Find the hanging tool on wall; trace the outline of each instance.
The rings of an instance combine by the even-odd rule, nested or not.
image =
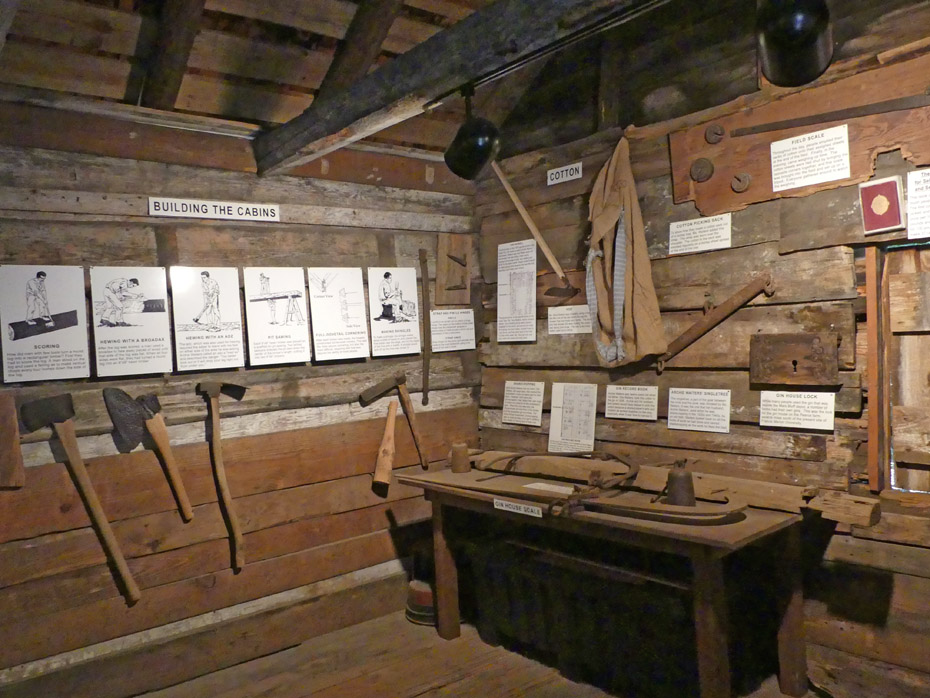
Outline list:
[[[427,405],[429,401],[429,376],[431,357],[431,332],[430,301],[430,289],[427,256],[427,249],[419,248],[419,260],[422,283],[423,297],[423,329],[424,335],[423,348],[422,395],[422,404]]]
[[[735,293],[722,303],[714,307],[705,307],[705,315],[669,344],[666,353],[659,357],[657,363],[657,371],[662,372],[667,362],[696,341],[762,292],[771,297],[775,291],[774,282],[770,272],[766,271],[756,276],[750,283]]]
[[[564,286],[563,288],[555,287],[546,290],[545,295],[559,297],[570,298],[578,294],[580,290],[572,286],[567,276],[552,251],[508,180],[496,161],[492,160],[491,164],[494,171],[504,188],[553,270],[557,275]]]
[[[88,474],[79,450],[73,418],[75,414],[71,394],[63,394],[57,396],[36,400],[22,405],[20,414],[24,425],[30,432],[45,427],[53,428],[66,454],[66,462],[73,480],[108,558],[115,568],[125,595],[132,604],[142,596],[125,559]]]
[[[178,506],[182,518],[186,523],[193,518],[193,511],[171,448],[170,439],[157,396],[153,394],[144,395],[134,399],[120,388],[104,388],[103,393],[104,401],[120,441],[118,448],[124,452],[129,452],[142,442],[146,429],[152,438],[163,465],[167,479]]]
[[[395,450],[395,425],[398,402],[391,401],[388,408],[384,432],[380,445],[373,477],[372,491],[379,496],[383,497],[387,496],[394,464]]]
[[[2,392],[0,396],[0,489],[14,489],[21,488],[25,482],[25,474],[19,435],[19,429],[14,397],[11,392]]]
[[[411,399],[406,387],[406,377],[405,373],[399,373],[384,380],[360,393],[359,402],[364,408],[386,393],[393,389],[397,389],[403,410],[411,430],[422,468],[428,469],[428,461],[420,433],[418,429]]]
[[[219,397],[220,392],[236,400],[242,400],[246,391],[246,387],[228,383],[216,382],[202,382],[197,387],[197,391],[205,394],[209,399],[211,423],[210,441],[215,481],[220,505],[227,527],[230,539],[233,569],[238,572],[245,565],[244,544],[242,534],[227,481],[222,452],[222,440],[220,426]]]

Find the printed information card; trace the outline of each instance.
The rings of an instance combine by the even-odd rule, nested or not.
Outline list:
[[[497,326],[497,342],[536,341],[535,295],[536,291],[536,241],[531,239],[498,245]]]
[[[364,358],[369,357],[368,321],[361,268],[315,268],[307,268],[312,319],[313,346],[314,354],[317,361]]]
[[[712,389],[680,388],[670,388],[668,402],[668,429],[728,433],[730,429],[730,406],[731,394],[729,389],[716,390]]]
[[[462,350],[472,350],[476,348],[474,319],[474,311],[470,309],[451,309],[447,310],[431,310],[430,315],[431,349],[435,352],[442,352]]]
[[[170,341],[169,316],[167,310],[167,286],[165,268],[121,267],[91,267],[90,271],[97,372],[97,376],[113,376],[171,372],[173,368]],[[175,313],[177,313],[177,293],[175,289]],[[238,282],[235,296],[238,309]]]
[[[533,426],[541,426],[541,418],[543,406],[545,383],[529,381],[505,381],[502,421],[506,423]]]
[[[373,357],[420,353],[421,351],[416,270],[412,268],[368,268],[369,297],[369,310]]]
[[[715,216],[674,222],[670,223],[668,255],[673,255],[727,248],[731,247],[732,217],[729,212]]]
[[[3,376],[4,382],[81,378],[90,376],[87,336],[86,309],[84,299],[84,273],[82,267],[46,265],[41,266],[21,265],[1,265],[0,270],[0,321],[4,329],[2,336]]]
[[[609,418],[657,421],[658,386],[634,385],[608,385],[606,392],[605,416]]]
[[[843,125],[775,142],[770,145],[773,192],[777,192],[825,182],[850,178],[850,166],[848,125]]]
[[[550,430],[548,444],[548,452],[585,452],[594,450],[595,426],[597,399],[597,384],[553,383],[552,389]]]
[[[548,307],[548,335],[587,334],[592,333],[592,321],[590,311],[587,305],[577,305],[573,306]]]
[[[806,392],[762,391],[760,401],[760,426],[781,427],[830,431],[834,430],[835,392]]]
[[[307,304],[303,268],[266,267],[262,268],[243,268],[245,290],[249,351],[249,364],[253,366],[260,365],[307,362],[311,361],[311,354],[307,318]]]
[[[170,268],[173,298],[176,357],[179,371],[237,367],[244,366],[244,358],[238,269],[233,267],[193,267],[175,266]]]
[[[922,239],[930,237],[930,168],[907,172],[907,227],[908,239]]]

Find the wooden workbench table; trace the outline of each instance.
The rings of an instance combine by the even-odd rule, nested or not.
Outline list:
[[[576,512],[570,517],[551,516],[539,501],[538,489],[522,490],[527,484],[552,482],[527,476],[509,475],[494,476],[483,470],[460,473],[441,471],[398,476],[400,483],[423,488],[432,503],[438,633],[447,640],[459,636],[458,575],[443,522],[446,506],[516,520],[610,542],[684,556],[691,560],[693,605],[701,698],[727,698],[731,695],[726,591],[723,558],[733,551],[782,531],[779,589],[786,600],[778,631],[779,689],[788,696],[803,696],[807,691],[807,671],[803,627],[803,600],[800,575],[800,514],[748,508],[740,521],[722,525],[698,526],[664,522],[589,511]],[[523,509],[533,514],[516,513],[500,506]]]

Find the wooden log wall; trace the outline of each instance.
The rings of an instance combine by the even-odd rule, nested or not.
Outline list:
[[[733,213],[731,249],[668,257],[668,223],[700,216],[693,203],[673,204],[665,137],[674,123],[627,130],[656,288],[667,338],[671,340],[699,316],[704,302],[719,303],[759,272],[771,271],[776,291],[770,298],[762,294],[672,360],[661,374],[648,362],[612,370],[600,369],[590,335],[547,335],[546,307],[565,300],[544,295],[546,289],[560,284],[540,253],[538,260],[536,343],[499,344],[495,333],[497,245],[530,237],[500,184],[491,176],[479,181],[475,204],[479,217],[485,332],[478,353],[483,366],[479,421],[482,447],[507,450],[546,450],[552,382],[593,383],[599,385],[595,447],[647,464],[668,465],[684,457],[693,471],[864,494],[868,404],[866,395],[864,289],[857,187],[844,187],[802,198],[762,202]],[[882,494],[883,520],[872,528],[842,525],[808,531],[805,545],[811,559],[806,608],[809,638],[814,643],[894,665],[930,673],[926,652],[930,629],[920,611],[930,590],[930,500],[890,492]],[[512,157],[500,164],[580,293],[567,303],[584,304],[583,259],[586,252],[588,194],[599,169],[608,159],[620,134],[616,129],[565,145]],[[759,429],[759,389],[749,381],[749,339],[753,334],[834,332],[839,338],[835,430],[831,433]],[[730,434],[670,431],[665,421],[669,387],[724,388],[731,390]],[[658,385],[660,418],[654,423],[603,418],[606,384]],[[503,386],[508,379],[546,382],[543,424],[539,429],[502,422]],[[903,426],[913,404],[926,405],[926,346],[906,345],[915,335],[895,335],[895,351],[910,352],[899,370],[920,380],[896,380],[895,415]],[[900,305],[926,290],[922,253],[911,252],[889,268],[898,273]],[[921,425],[895,430],[895,443],[926,455],[927,411],[913,417]],[[546,187],[545,170],[583,161],[582,179]],[[875,177],[904,173],[911,168],[896,152],[879,157]],[[912,309],[905,322],[921,324]],[[701,124],[698,115],[680,124]]]
[[[455,440],[477,445],[477,386],[481,383],[475,350],[433,355],[428,406],[421,405],[422,359],[417,356],[193,373],[3,385],[18,403],[67,391],[74,399],[79,446],[105,512],[143,595],[133,606],[124,601],[66,468],[58,442],[47,429],[21,436],[26,485],[0,493],[0,696],[52,695],[121,696],[151,690],[291,645],[312,635],[403,607],[407,579],[399,562],[428,540],[430,508],[419,490],[392,484],[386,499],[372,493],[372,474],[390,396],[363,408],[357,403],[360,390],[399,371],[405,372],[430,462],[444,459]],[[428,250],[429,278],[419,280],[433,292],[439,235],[461,237],[468,257],[473,257],[473,196],[430,187],[404,188],[301,177],[258,179],[250,173],[125,158],[133,146],[124,141],[120,155],[80,154],[11,145],[0,145],[0,263],[153,266],[405,266],[418,268],[418,249]],[[119,386],[134,396],[153,391],[160,396],[177,462],[194,510],[194,520],[183,524],[157,456],[143,446],[128,454],[119,454],[100,390]],[[205,433],[208,406],[194,388],[200,380],[226,380],[249,388],[241,402],[221,398],[224,461],[244,538],[246,565],[237,574],[231,567],[229,537],[219,505]],[[147,214],[147,195],[281,204],[283,223],[266,224],[150,218]],[[396,467],[419,469],[417,453],[405,420],[398,418]],[[171,142],[173,133],[158,132],[160,141]]]

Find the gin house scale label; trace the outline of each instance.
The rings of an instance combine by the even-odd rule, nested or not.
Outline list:
[[[148,197],[148,211],[150,216],[157,217],[168,217],[276,222],[280,222],[280,206],[275,204],[267,204],[158,197]]]

